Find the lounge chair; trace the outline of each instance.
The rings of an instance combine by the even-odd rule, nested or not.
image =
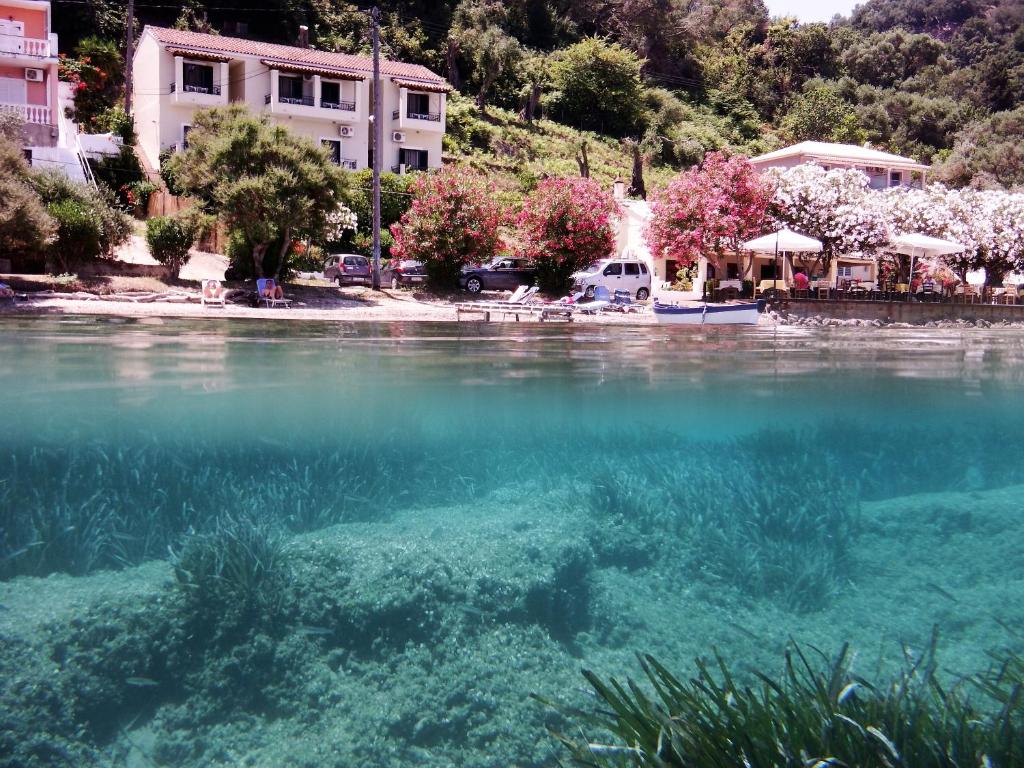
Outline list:
[[[611,297],[606,287],[602,286],[597,286],[594,291],[594,295],[593,300],[576,304],[577,311],[589,314],[592,314],[611,305]]]
[[[265,295],[266,291],[274,289],[277,286],[275,280],[268,278],[262,278],[257,280],[257,288],[258,302],[265,303],[268,308],[279,306],[290,307],[291,300],[283,298],[275,298]]]
[[[616,289],[612,297],[611,303],[608,309],[620,311],[625,313],[641,311],[642,307],[633,303],[631,295],[629,291],[624,289]]]
[[[226,291],[219,280],[202,279],[201,298],[201,302],[202,306],[213,305],[225,306],[225,295]]]

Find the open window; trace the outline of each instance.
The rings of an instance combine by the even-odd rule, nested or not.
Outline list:
[[[399,152],[399,164],[405,166],[406,170],[424,171],[428,169],[428,153],[426,150],[408,149],[402,148]]]

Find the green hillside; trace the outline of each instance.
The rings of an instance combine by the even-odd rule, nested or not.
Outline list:
[[[622,140],[637,141],[651,182],[699,161],[706,151],[725,146],[750,153],[805,139],[866,143],[936,164],[934,177],[957,185],[1018,186],[1024,177],[1024,4],[1019,0],[871,0],[829,24],[800,24],[790,18],[771,18],[762,0],[439,0],[382,0],[384,54],[424,64],[445,75],[469,102],[459,102],[449,154],[522,180],[545,173],[578,172],[575,155],[585,135],[594,176],[609,178],[632,169],[632,154]],[[308,25],[313,45],[323,49],[362,53],[368,52],[367,4],[330,0],[269,0],[264,13],[252,14],[250,0],[187,1],[184,9],[142,0],[136,4],[138,24],[167,24],[283,42],[295,42],[300,24]],[[87,34],[119,42],[123,39],[125,4],[114,0],[54,0],[55,25],[66,52]],[[520,116],[528,113],[538,120],[531,124]]]

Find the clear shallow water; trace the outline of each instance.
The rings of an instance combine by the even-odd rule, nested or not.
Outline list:
[[[444,325],[129,321],[33,318],[0,324],[0,380],[5,404],[0,453],[0,577],[95,573],[144,563],[240,520],[291,538],[345,522],[349,547],[380,547],[354,581],[382,561],[406,563],[359,588],[403,599],[440,578],[429,555],[469,574],[410,607],[413,615],[454,615],[429,626],[384,610],[357,631],[390,639],[363,646],[334,626],[357,627],[348,612],[309,607],[345,603],[340,597],[291,598],[271,630],[255,615],[226,646],[203,645],[207,671],[176,671],[184,679],[209,673],[218,654],[236,657],[257,630],[282,643],[297,636],[317,641],[295,657],[296,668],[343,651],[393,670],[403,663],[432,679],[405,693],[409,712],[460,707],[426,700],[460,684],[435,680],[408,645],[479,648],[472,676],[505,667],[509,653],[490,647],[509,632],[538,666],[511,673],[485,722],[541,684],[568,685],[581,661],[620,673],[635,650],[656,650],[678,663],[723,643],[751,657],[791,636],[828,645],[852,636],[865,645],[921,638],[937,622],[961,661],[972,663],[994,644],[1013,640],[1022,575],[1020,503],[1003,489],[1024,483],[1021,395],[1024,390],[1024,338],[1017,331],[690,329]],[[542,763],[540,719],[524,713],[516,726],[444,725],[410,714],[379,722],[316,706],[320,720],[383,731],[402,757],[377,747],[347,758],[367,764],[487,764],[488,744],[499,744],[507,761]],[[203,763],[169,748],[168,702],[149,697],[158,747],[145,758],[162,765]],[[164,682],[151,659],[109,672],[110,679]],[[269,711],[269,682],[258,704],[238,696],[245,713]],[[167,699],[199,700],[205,689],[196,681]],[[111,751],[118,737],[98,730],[91,745]],[[108,717],[116,721],[134,700],[121,692]],[[211,722],[234,722],[238,712],[223,712]],[[316,561],[315,547],[292,556]]]

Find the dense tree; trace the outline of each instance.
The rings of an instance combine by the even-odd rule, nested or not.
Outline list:
[[[642,62],[635,54],[619,45],[600,38],[588,38],[558,53],[553,59],[551,65],[552,92],[549,96],[548,103],[551,113],[569,124],[585,129],[621,136],[636,132],[640,129],[644,121],[643,89],[640,74]]]
[[[505,216],[503,209],[495,199],[495,189],[483,176],[470,171],[448,168],[438,173],[420,176],[413,187],[413,203],[399,223],[391,226],[395,244],[391,251],[396,258],[418,260],[425,264],[429,279],[435,286],[448,289],[455,288],[462,266],[490,261],[502,246],[498,228]]]
[[[617,206],[612,196],[595,180],[580,178],[553,178],[542,181],[526,199],[517,223],[525,242],[523,252],[537,268],[539,286],[544,292],[557,293],[570,287],[572,274],[613,253],[615,245],[614,221],[617,214]]]
[[[454,85],[482,108],[491,104],[519,112],[525,122],[542,115],[578,128],[640,139],[646,160],[675,167],[697,163],[707,151],[724,147],[754,153],[795,137],[862,141],[927,161],[952,148],[956,135],[967,123],[1024,105],[1024,4],[1017,0],[868,0],[847,19],[825,24],[802,24],[789,17],[771,19],[762,0],[381,0],[383,55],[426,65],[448,75]],[[364,4],[343,0],[267,0],[260,15],[250,13],[251,0],[187,0],[184,6],[136,3],[137,24],[171,25],[178,18],[190,28],[294,44],[300,23],[307,25],[315,48],[369,54],[369,26]],[[91,34],[118,48],[123,44],[124,2],[119,0],[55,0],[55,18],[65,51]],[[494,120],[454,121],[446,147],[453,152],[491,150]],[[81,100],[88,130],[110,130],[124,124],[114,112],[90,108]],[[116,84],[106,98],[109,104],[121,97]],[[956,176],[957,183],[972,183],[970,172]],[[989,184],[997,180],[986,177],[974,183]]]
[[[509,35],[504,28],[508,21],[508,13],[501,0],[462,0],[456,11],[449,37],[457,46],[459,53],[457,60],[466,62],[468,66],[467,83],[473,86],[477,94],[476,103],[481,111],[485,110],[491,89],[500,77],[517,66],[524,53],[517,40]]]
[[[304,236],[318,241],[325,237],[331,226],[331,216],[342,206],[347,185],[346,174],[330,162],[323,150],[308,140],[296,137],[283,127],[270,125],[265,116],[251,116],[243,106],[234,106],[195,112],[188,150],[172,156],[167,162],[167,171],[179,191],[198,199],[207,212],[217,215],[248,247],[253,273],[260,278],[269,273],[278,278],[293,240]],[[278,251],[268,260],[268,253],[275,244]]]
[[[1015,111],[998,113],[970,125],[958,135],[952,151],[935,170],[936,178],[958,186],[971,184],[981,187],[1024,187],[1024,107],[1018,107]]]
[[[884,218],[872,202],[874,193],[869,189],[867,176],[859,170],[835,168],[827,171],[818,165],[808,163],[797,167],[786,169],[770,169],[766,174],[766,182],[774,186],[773,212],[777,222],[822,241],[822,250],[818,256],[821,273],[828,274],[833,260],[840,255],[850,253],[874,254],[889,239]]]
[[[714,152],[706,156],[701,166],[680,174],[661,192],[655,196],[651,206],[652,214],[646,237],[653,254],[674,260],[682,266],[693,264],[703,254],[716,262],[726,252],[736,250],[741,242],[758,234],[766,220],[772,191],[744,157]]]
[[[830,87],[823,85],[818,85],[807,89],[793,100],[792,104],[780,124],[780,128],[785,137],[792,142],[807,140],[818,140],[843,143],[861,143],[864,139],[864,133],[858,122],[856,110]]]

